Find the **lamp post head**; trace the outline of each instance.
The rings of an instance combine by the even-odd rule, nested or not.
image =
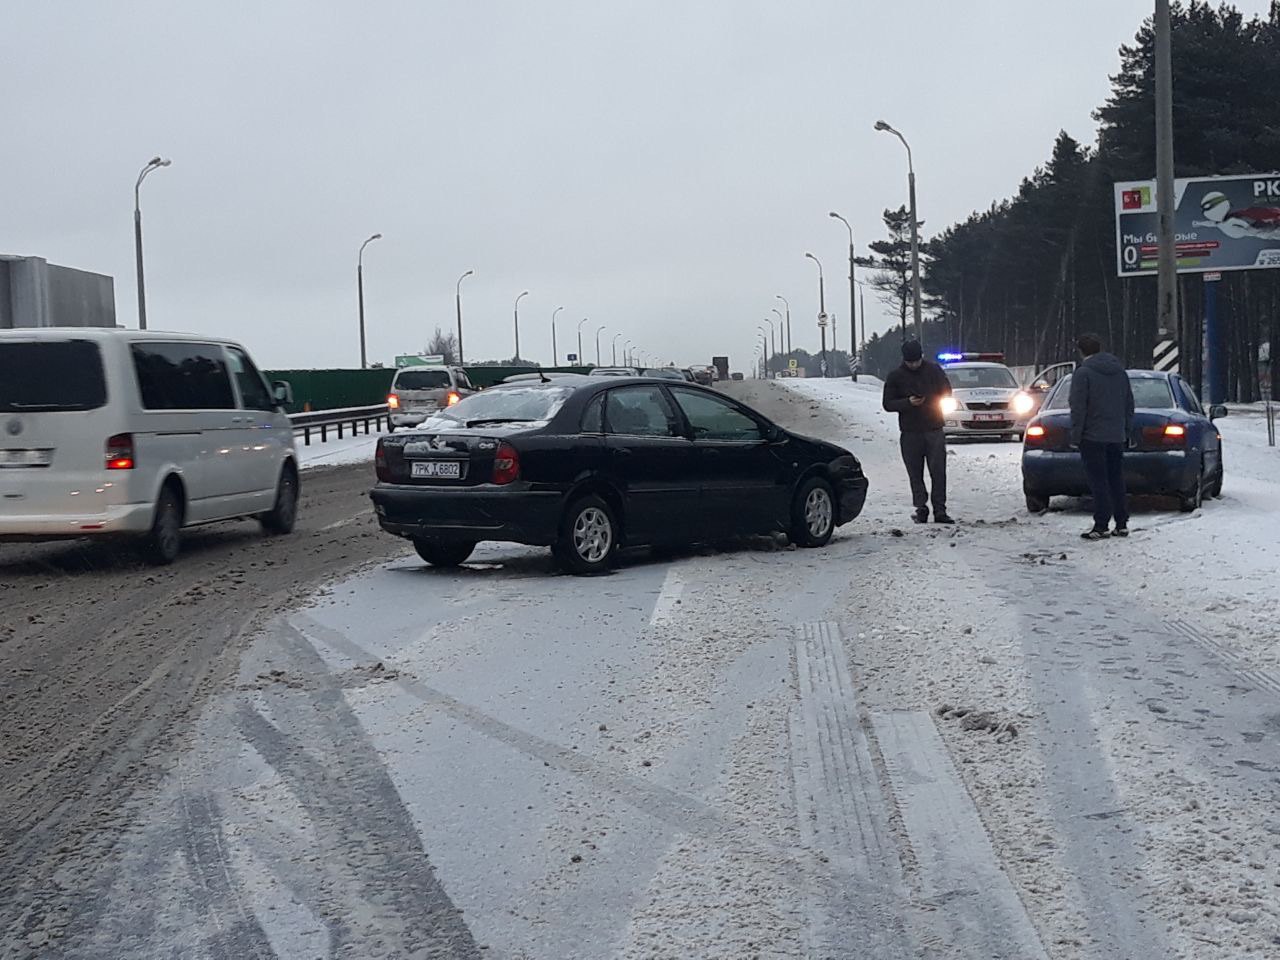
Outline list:
[[[829,213],[829,217],[837,219],[844,219],[836,212],[833,211]]]
[[[892,127],[882,120],[875,121],[874,129],[877,131],[893,131]]]
[[[461,279],[465,279],[465,278],[474,274],[474,269],[470,269],[463,273]]]

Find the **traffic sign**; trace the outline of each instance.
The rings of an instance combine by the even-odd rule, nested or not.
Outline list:
[[[568,362],[573,363],[578,360],[578,355],[574,353],[569,353],[567,357]]]
[[[794,370],[798,367],[798,363],[796,358],[790,358],[788,363],[789,369]]]

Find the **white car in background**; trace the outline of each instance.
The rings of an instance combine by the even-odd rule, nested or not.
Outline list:
[[[300,493],[292,424],[281,407],[291,401],[289,384],[269,386],[241,345],[228,341],[184,334],[104,328],[41,328],[0,330],[0,542],[115,537],[135,539],[150,562],[167,565],[178,555],[181,528],[224,519],[256,518],[267,533],[289,533],[294,527]]]
[[[942,353],[938,359],[952,387],[952,396],[943,399],[944,429],[946,437],[996,437],[1020,440],[1037,405],[1036,400],[1021,387],[1013,373],[1003,362],[1004,354],[962,353]]]

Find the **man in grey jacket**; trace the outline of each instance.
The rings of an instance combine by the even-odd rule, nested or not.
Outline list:
[[[1109,525],[1113,517],[1115,522],[1114,534],[1121,537],[1128,536],[1127,494],[1123,473],[1123,457],[1134,418],[1134,400],[1127,371],[1115,356],[1102,352],[1100,338],[1092,333],[1078,337],[1077,346],[1085,359],[1072,375],[1070,387],[1071,442],[1079,448],[1094,503],[1094,524],[1081,538],[1088,540],[1102,540],[1112,535]]]

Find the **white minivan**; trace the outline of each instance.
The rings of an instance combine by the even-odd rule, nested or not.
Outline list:
[[[112,536],[133,536],[151,563],[168,564],[177,556],[181,527],[234,518],[256,518],[268,533],[288,533],[294,528],[300,492],[292,425],[280,406],[291,400],[286,382],[269,387],[243,347],[233,342],[194,335],[104,328],[38,328],[0,330],[0,542]]]

